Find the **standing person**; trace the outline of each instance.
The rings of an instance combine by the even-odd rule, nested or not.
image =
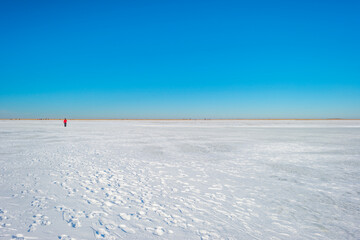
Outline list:
[[[64,126],[65,128],[67,124],[67,119],[66,118],[63,120]]]

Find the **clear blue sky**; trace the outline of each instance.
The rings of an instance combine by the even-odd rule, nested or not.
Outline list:
[[[219,1],[49,1],[1,0],[0,8],[0,118],[168,118],[360,118],[360,1],[314,0],[291,1],[285,0]]]

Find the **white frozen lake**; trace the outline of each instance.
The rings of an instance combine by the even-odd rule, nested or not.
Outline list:
[[[60,121],[4,121],[0,122],[0,239],[360,239],[360,121],[164,121],[69,121],[66,129]]]

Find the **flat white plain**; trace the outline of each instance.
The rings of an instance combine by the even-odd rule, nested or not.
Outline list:
[[[360,239],[360,121],[353,120],[343,121],[268,121],[199,121],[69,121],[67,129],[63,127],[61,121],[13,121],[1,120],[0,125],[0,239]]]

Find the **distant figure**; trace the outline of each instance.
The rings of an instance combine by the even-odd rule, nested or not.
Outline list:
[[[67,119],[66,118],[63,120],[64,126],[65,128],[67,124]]]

